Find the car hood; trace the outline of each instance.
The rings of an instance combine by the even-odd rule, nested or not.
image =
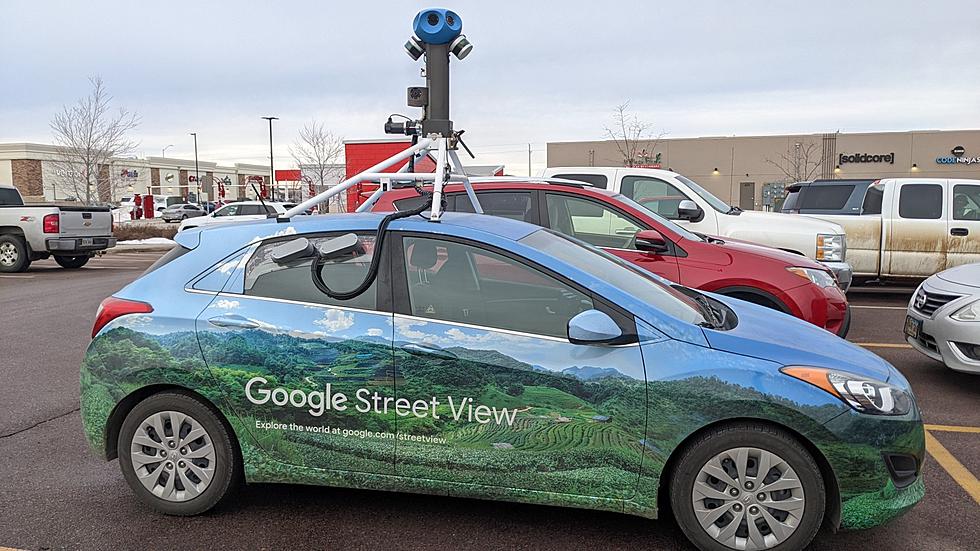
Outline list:
[[[806,257],[786,251],[772,247],[738,239],[717,237],[725,243],[715,243],[715,245],[721,247],[725,250],[730,251],[736,254],[749,255],[784,264],[788,267],[795,266],[825,270],[827,269],[822,265]]]
[[[797,232],[803,232],[843,234],[844,230],[839,224],[809,216],[796,214],[789,214],[773,212],[751,211],[743,211],[738,216],[743,219],[757,223],[762,223],[767,222],[782,225],[779,227],[792,227]]]
[[[735,328],[723,332],[705,328],[704,332],[711,348],[771,361],[783,365],[800,365],[836,369],[887,382],[895,373],[894,368],[880,357],[825,330],[795,317],[764,307],[728,297],[711,294],[714,298],[730,306],[739,318]]]
[[[935,277],[948,282],[969,287],[980,288],[980,263],[974,263],[955,267],[936,274]]]

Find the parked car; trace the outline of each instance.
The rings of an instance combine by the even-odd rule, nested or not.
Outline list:
[[[694,234],[620,194],[569,181],[520,180],[489,181],[475,180],[475,191],[485,213],[529,222],[578,238],[670,280],[691,287],[753,302],[806,320],[843,337],[849,329],[850,313],[846,298],[829,270],[823,265],[796,254],[745,242]],[[375,211],[406,210],[418,205],[421,199],[413,187],[386,192],[371,209]],[[472,205],[460,184],[446,186],[447,210],[473,212]]]
[[[155,214],[158,215],[164,210],[172,205],[184,203],[185,199],[178,195],[153,195],[153,201]],[[135,206],[135,198],[132,194],[121,198],[120,203],[120,209],[124,210],[127,216]]]
[[[905,325],[906,339],[916,350],[956,371],[980,374],[980,263],[955,267],[936,274],[925,280],[918,288],[909,303]]]
[[[205,212],[200,206],[186,203],[180,203],[169,206],[160,213],[160,217],[166,222],[173,222],[180,221],[201,216],[205,216]]]
[[[860,215],[867,188],[878,180],[872,179],[818,179],[811,182],[799,182],[786,187],[786,195],[781,207],[781,212],[789,214],[828,215]]]
[[[614,256],[553,231],[519,221],[474,214],[446,213],[438,224],[416,215],[391,222],[381,247],[376,244],[380,215],[367,213],[256,221],[177,233],[177,246],[148,272],[103,302],[81,370],[81,417],[86,437],[98,455],[118,459],[122,473],[139,500],[164,514],[200,514],[228,497],[238,482],[286,482],[417,492],[591,508],[657,518],[665,498],[684,533],[702,548],[768,546],[803,549],[825,521],[833,528],[867,528],[901,515],[923,497],[924,426],[907,380],[882,358],[806,322],[746,302],[673,285]],[[336,291],[367,285],[367,291],[344,300],[330,298],[319,286],[328,283]],[[378,249],[386,260],[370,262]]]
[[[619,192],[665,218],[673,220],[695,232],[750,241],[792,252],[823,263],[832,270],[845,292],[851,283],[851,269],[846,260],[847,245],[843,228],[838,224],[811,218],[798,217],[792,218],[781,213],[747,211],[728,205],[692,180],[675,172],[657,169],[610,167],[553,167],[544,170],[544,176],[583,181],[597,187]]]
[[[228,204],[207,215],[188,219],[181,222],[178,231],[215,224],[237,222],[252,220],[258,220],[266,218],[271,214],[281,214],[296,205],[291,203],[284,203],[267,201],[263,203],[259,201],[241,201]]]
[[[860,215],[818,215],[822,219],[844,226],[848,237],[848,258],[853,268],[855,280],[887,280],[908,281],[921,280],[948,268],[980,261],[980,249],[977,245],[980,234],[980,180],[956,179],[899,178],[878,180],[866,189]]]
[[[110,209],[106,207],[59,205],[41,203],[25,205],[22,196],[15,187],[0,186],[0,272],[22,272],[28,269],[32,261],[53,257],[62,268],[73,269],[83,267],[95,253],[115,246],[116,240],[112,235],[113,224]]]

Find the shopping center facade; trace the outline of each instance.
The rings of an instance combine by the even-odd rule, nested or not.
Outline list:
[[[808,157],[808,173],[811,178],[880,178],[903,177],[934,178],[980,178],[980,130],[926,131],[846,133],[684,138],[668,138],[640,143],[634,166],[649,166],[673,170],[693,179],[725,201],[745,209],[765,210],[772,199],[773,191],[793,181],[802,157]],[[614,141],[553,142],[547,145],[547,166],[625,166],[624,157]]]

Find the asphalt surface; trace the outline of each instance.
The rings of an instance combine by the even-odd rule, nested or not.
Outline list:
[[[231,503],[198,518],[161,517],[135,501],[115,462],[105,463],[91,455],[82,433],[79,414],[78,367],[84,355],[98,303],[141,273],[159,254],[112,254],[94,260],[81,270],[69,272],[48,261],[36,262],[27,274],[0,275],[0,531],[0,546],[28,549],[206,549],[352,548],[679,549],[691,548],[670,519],[653,521],[617,514],[440,497],[285,485],[249,485]],[[863,343],[899,368],[911,381],[927,424],[980,428],[980,377],[957,374],[903,346],[901,331],[909,290],[889,291],[854,291],[849,297],[854,307],[850,340]],[[932,456],[925,464],[926,497],[913,511],[883,527],[866,531],[818,535],[812,549],[894,549],[939,550],[976,549],[980,540],[980,506]],[[980,476],[980,434],[931,430],[930,434],[975,477]]]

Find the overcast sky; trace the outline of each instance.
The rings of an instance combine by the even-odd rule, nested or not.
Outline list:
[[[600,139],[616,105],[630,99],[634,111],[668,137],[829,132],[980,128],[980,2],[838,1],[813,2],[649,1],[478,2],[461,0],[443,4],[459,13],[475,50],[464,62],[453,62],[453,119],[479,157],[473,164],[507,163],[509,173],[527,173],[527,143],[532,144],[534,172],[545,166],[545,142]],[[0,141],[51,142],[48,123],[55,112],[88,92],[87,76],[100,75],[119,106],[137,111],[143,120],[134,137],[142,143],[137,155],[157,155],[169,143],[168,157],[193,157],[192,131],[198,132],[200,158],[225,162],[268,162],[267,124],[260,115],[277,115],[275,155],[278,166],[292,164],[287,147],[303,124],[316,118],[347,139],[383,138],[382,124],[390,112],[418,113],[405,106],[405,87],[420,84],[419,66],[402,51],[415,13],[430,2],[202,1],[138,2],[3,0],[0,39]]]

